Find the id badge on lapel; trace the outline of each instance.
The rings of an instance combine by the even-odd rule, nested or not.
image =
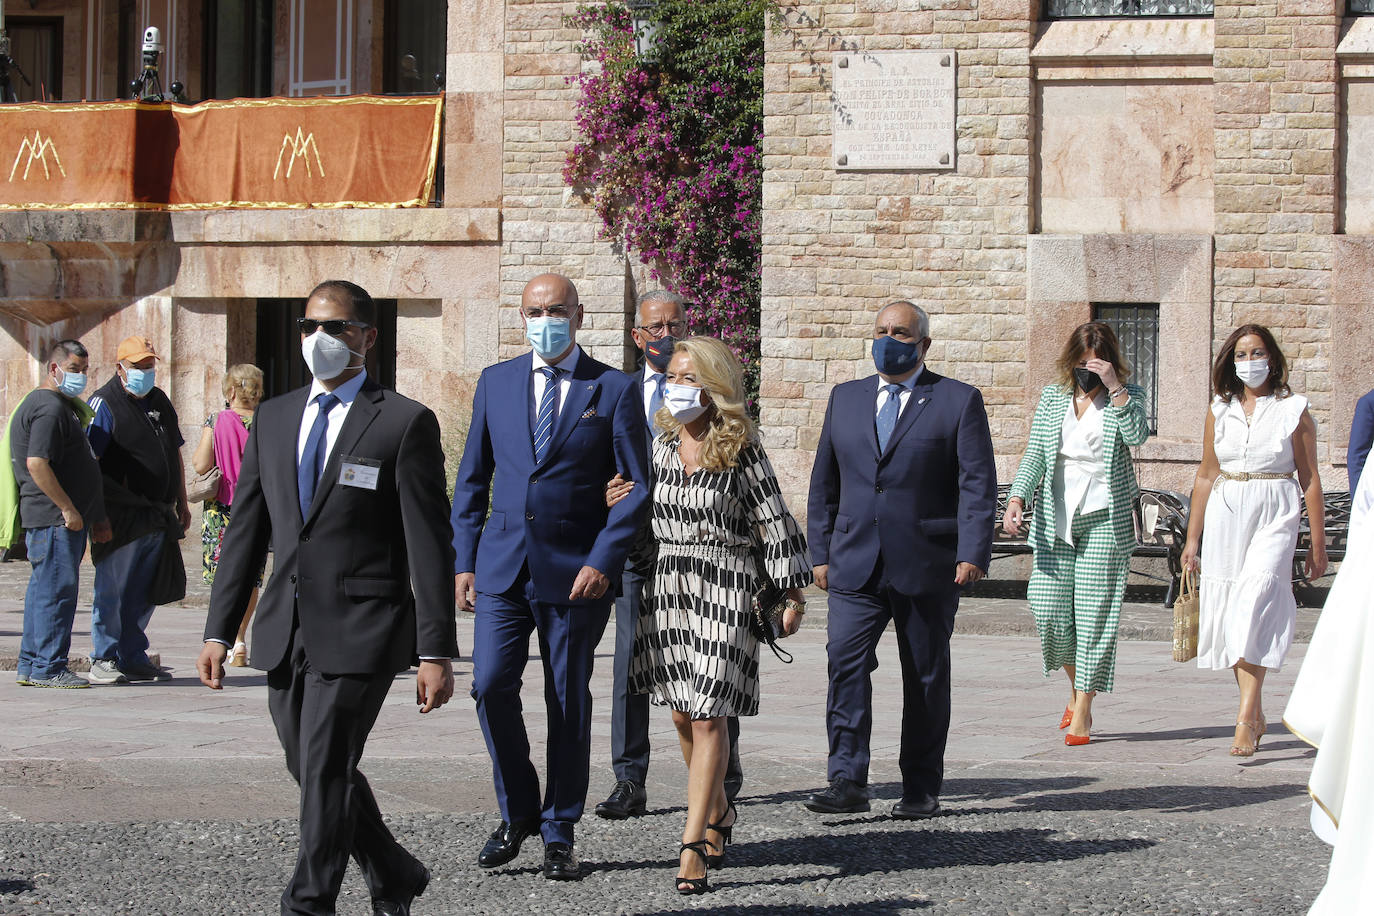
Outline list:
[[[382,464],[380,460],[354,456],[341,456],[341,467],[338,485],[352,487],[376,491]]]

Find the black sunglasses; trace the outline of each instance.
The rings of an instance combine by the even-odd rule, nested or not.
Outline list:
[[[301,334],[312,334],[321,327],[328,335],[337,337],[345,332],[349,326],[365,329],[371,326],[361,322],[339,319],[319,320],[302,317],[295,320]]]

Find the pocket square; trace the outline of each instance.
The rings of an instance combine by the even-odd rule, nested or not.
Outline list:
[[[594,407],[588,409],[583,413],[581,414],[580,419],[585,419],[592,418],[597,416],[597,412]]]

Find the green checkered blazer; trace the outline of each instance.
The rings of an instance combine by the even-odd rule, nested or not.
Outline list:
[[[1055,532],[1054,463],[1059,457],[1063,422],[1072,394],[1060,384],[1044,386],[1032,422],[1029,443],[1011,487],[1009,497],[1020,497],[1025,505],[1031,504],[1030,495],[1036,492],[1028,541],[1035,550],[1050,549]],[[1103,412],[1103,457],[1110,489],[1109,518],[1115,532],[1118,549],[1132,551],[1135,543],[1133,511],[1139,492],[1129,448],[1143,443],[1149,434],[1144,405],[1145,391],[1136,385],[1125,384],[1130,400],[1123,406],[1108,405]]]

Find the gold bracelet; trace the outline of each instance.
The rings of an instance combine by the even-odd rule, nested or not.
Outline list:
[[[1123,393],[1129,393],[1123,384],[1116,389],[1108,392],[1109,396],[1109,399],[1114,400],[1115,398]]]
[[[785,609],[793,611],[798,616],[805,616],[805,602],[788,598],[785,604]]]

